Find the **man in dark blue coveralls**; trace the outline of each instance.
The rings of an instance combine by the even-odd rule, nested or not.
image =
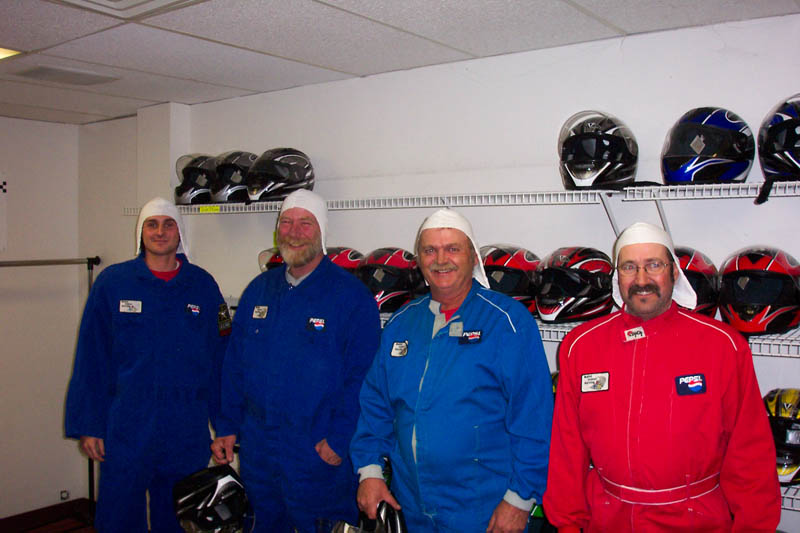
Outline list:
[[[314,532],[316,527],[342,520],[355,524],[357,517],[355,497],[357,483],[347,451],[358,417],[358,392],[378,346],[380,330],[378,309],[370,292],[356,277],[331,262],[326,255],[327,208],[321,196],[301,188],[284,199],[277,223],[277,244],[285,264],[260,274],[245,288],[234,320],[230,346],[226,354],[222,378],[222,414],[212,449],[217,462],[230,462],[237,436],[241,446],[241,473],[256,512],[256,531],[269,533]]]
[[[136,229],[137,258],[107,267],[98,277],[87,300],[81,323],[74,366],[66,403],[65,429],[68,437],[80,439],[80,448],[92,459],[102,463],[95,526],[100,533],[148,532],[145,491],[150,495],[150,529],[153,533],[182,532],[173,510],[172,488],[176,480],[207,466],[209,459],[209,419],[214,423],[220,402],[218,378],[230,328],[230,315],[215,280],[204,270],[190,263],[182,220],[175,204],[157,197],[142,208]]]

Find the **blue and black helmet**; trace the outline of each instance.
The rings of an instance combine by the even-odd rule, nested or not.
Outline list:
[[[726,109],[715,107],[704,107],[693,109],[684,114],[668,132],[661,155],[661,167],[664,183],[670,184],[723,183],[741,182],[745,180],[752,165],[755,152],[755,145],[752,132],[747,124],[736,114]]]

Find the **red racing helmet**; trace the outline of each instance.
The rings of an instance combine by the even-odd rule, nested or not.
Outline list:
[[[723,319],[745,335],[781,333],[793,328],[800,323],[800,266],[794,258],[780,249],[769,247],[750,247],[738,251],[727,258],[720,269],[721,278],[720,291],[720,311]]]
[[[535,271],[540,262],[540,258],[530,251],[524,248],[512,245],[502,244],[485,245],[480,248],[480,254],[489,283],[491,289],[509,296],[521,302],[532,313],[536,312],[535,295],[536,297]]]
[[[694,311],[711,317],[715,316],[718,308],[719,290],[718,270],[708,256],[693,248],[684,246],[677,246],[674,251],[679,261],[679,265],[697,295],[697,305]]]
[[[356,275],[367,286],[374,296],[380,313],[392,313],[411,300],[419,289],[422,282],[422,277],[414,257],[411,253],[403,249],[394,247],[385,247],[374,250],[362,259],[356,270]]]
[[[357,267],[364,256],[361,252],[349,247],[327,247],[327,257],[335,264],[354,274]]]
[[[549,254],[539,265],[536,272],[538,288],[536,299],[537,310],[541,319],[547,322],[565,322],[586,320],[609,313],[613,307],[612,292],[612,264],[610,258],[604,253],[591,247],[562,247]]]

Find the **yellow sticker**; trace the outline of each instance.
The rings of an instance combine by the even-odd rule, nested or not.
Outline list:
[[[220,213],[220,206],[218,205],[206,205],[204,206],[200,206],[199,209],[199,213]]]

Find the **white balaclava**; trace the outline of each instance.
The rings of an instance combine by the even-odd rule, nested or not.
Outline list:
[[[141,241],[142,229],[144,222],[148,217],[155,216],[170,216],[177,224],[180,238],[177,250],[177,253],[182,253],[189,259],[189,251],[187,242],[184,235],[186,235],[182,218],[178,209],[175,204],[160,197],[156,197],[145,204],[140,211],[136,231],[136,257],[141,253]]]
[[[484,288],[489,288],[489,283],[480,257],[479,248],[475,239],[470,222],[461,214],[449,208],[444,208],[433,213],[424,220],[417,233],[414,245],[414,253],[418,253],[418,247],[421,235],[424,230],[429,229],[448,228],[460,230],[467,236],[477,257],[476,263],[473,269],[473,276]]]
[[[321,196],[306,189],[298,189],[287,196],[282,203],[279,215],[289,209],[297,207],[308,210],[315,217],[320,229],[322,249],[323,254],[327,255],[326,244],[326,239],[328,220],[326,202]]]
[[[633,244],[653,243],[665,246],[669,251],[675,264],[679,266],[680,262],[675,254],[672,239],[663,229],[648,223],[639,222],[631,225],[620,234],[615,243],[613,251],[614,271],[612,284],[613,298],[619,307],[623,308],[623,301],[619,292],[617,264],[620,250],[625,246]],[[672,299],[679,305],[688,309],[695,309],[697,298],[694,290],[682,270],[678,267],[678,275],[673,288]]]

